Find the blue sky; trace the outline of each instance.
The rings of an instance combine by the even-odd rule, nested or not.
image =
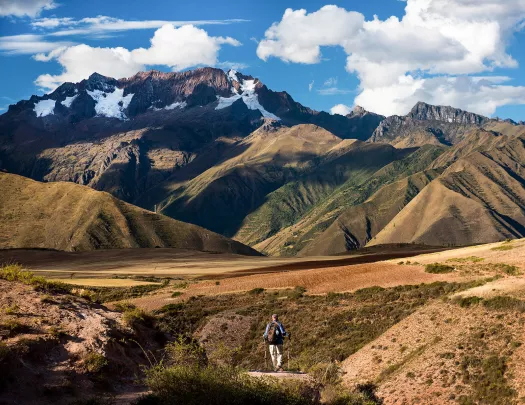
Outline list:
[[[238,66],[240,71],[259,78],[273,90],[286,90],[298,101],[314,109],[344,112],[357,102],[370,110],[386,114],[405,114],[416,101],[451,105],[484,114],[525,120],[525,34],[523,30],[525,14],[525,0],[480,0],[474,3],[470,0],[390,0],[340,1],[333,6],[324,1],[207,1],[131,1],[3,0],[0,5],[0,108],[51,89],[65,80],[81,80],[91,70],[106,70],[101,73],[119,77],[141,69],[180,70],[211,64],[219,67]],[[149,43],[152,38],[157,38],[156,44]]]

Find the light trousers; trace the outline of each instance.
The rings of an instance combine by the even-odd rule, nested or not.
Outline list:
[[[273,365],[275,369],[282,367],[283,346],[284,345],[281,344],[277,345],[269,345],[269,349]]]

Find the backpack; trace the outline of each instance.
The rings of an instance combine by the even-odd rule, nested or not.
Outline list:
[[[267,340],[269,344],[273,345],[277,344],[279,337],[280,332],[278,324],[274,322],[273,321],[270,325],[267,336]]]

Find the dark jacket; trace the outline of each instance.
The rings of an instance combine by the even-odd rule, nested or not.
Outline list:
[[[276,323],[278,327],[276,330],[277,337],[277,341],[275,344],[279,345],[283,345],[284,337],[288,335],[284,327],[281,323],[277,321]],[[263,336],[265,340],[267,340],[268,334],[270,327],[273,322],[269,322],[266,327],[266,328],[265,332]]]

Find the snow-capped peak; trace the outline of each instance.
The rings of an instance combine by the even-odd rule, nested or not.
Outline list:
[[[228,78],[230,82],[234,80],[240,84],[240,92],[232,85],[232,97],[218,97],[218,106],[214,109],[219,110],[231,106],[236,100],[242,99],[247,107],[252,110],[258,110],[266,118],[270,118],[276,120],[280,120],[280,118],[264,109],[264,108],[259,102],[258,97],[255,91],[256,85],[258,81],[257,79],[244,80],[238,78],[238,72],[232,69],[230,69],[227,74]]]
[[[124,111],[129,105],[134,95],[135,94],[129,94],[124,97],[124,89],[119,89],[116,86],[112,92],[108,92],[100,90],[86,91],[96,102],[95,109],[97,116],[113,117],[122,120],[128,119],[124,112]]]
[[[230,81],[234,80],[238,82],[239,82],[239,80],[237,76],[238,72],[236,70],[232,69],[230,69],[227,74],[228,77]]]
[[[35,103],[34,110],[33,110],[35,113],[37,117],[44,117],[48,115],[52,115],[54,114],[54,110],[56,103],[56,101],[51,99],[46,99],[48,100],[40,100],[39,102]]]

